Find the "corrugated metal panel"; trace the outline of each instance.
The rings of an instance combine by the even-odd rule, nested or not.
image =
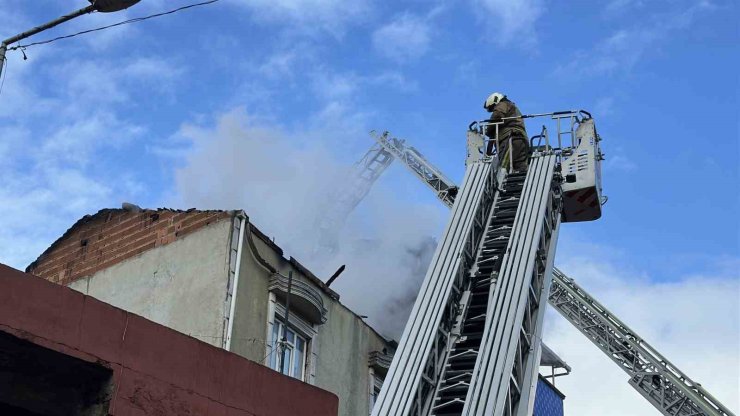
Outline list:
[[[535,399],[533,416],[564,416],[564,411],[563,398],[551,385],[540,378],[538,381]]]

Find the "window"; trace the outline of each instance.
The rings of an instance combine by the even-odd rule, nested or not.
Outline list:
[[[301,313],[299,308],[291,309],[289,316],[289,326],[285,326],[286,311],[283,305],[274,292],[269,292],[268,318],[265,336],[266,342],[264,365],[282,373],[313,385],[315,378],[315,354],[313,350],[318,331],[317,325],[311,324]],[[281,343],[283,336],[285,337],[285,342]]]
[[[273,325],[271,343],[273,350],[270,355],[270,367],[275,370],[292,377],[303,380],[305,375],[307,343],[306,339],[289,328],[285,327],[284,322],[276,319]],[[282,353],[282,368],[279,368],[281,363],[280,357]],[[280,342],[284,336],[285,342]]]
[[[374,406],[376,402],[383,384],[383,380],[380,378],[378,376],[372,368],[370,368],[369,373],[369,414],[371,415]]]

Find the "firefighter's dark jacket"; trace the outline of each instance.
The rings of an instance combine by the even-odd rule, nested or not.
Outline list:
[[[519,118],[504,121],[499,127],[499,139],[507,139],[511,136],[524,139],[526,141],[527,135],[523,120]],[[495,105],[490,120],[494,122],[500,121],[504,118],[511,117],[521,117],[522,114],[515,104],[506,98],[505,98]],[[496,131],[496,127],[492,125],[487,127],[486,134],[490,139],[495,139]]]

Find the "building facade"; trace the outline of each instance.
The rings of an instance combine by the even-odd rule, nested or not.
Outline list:
[[[298,414],[336,416],[338,411],[338,399],[334,394],[277,373],[237,355],[192,338],[171,329],[68,288],[53,284],[0,264],[0,415],[31,416],[103,416],[179,416],[188,415],[211,416],[293,416]]]
[[[294,258],[285,258],[280,247],[253,225],[243,211],[149,210],[126,204],[123,209],[105,209],[80,219],[29,266],[26,271],[50,281],[68,286],[78,291],[269,367],[288,375],[336,394],[339,398],[339,415],[365,415],[369,413],[390,361],[395,344],[383,337],[339,301],[340,297]]]

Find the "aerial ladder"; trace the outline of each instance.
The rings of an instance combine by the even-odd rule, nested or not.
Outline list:
[[[459,188],[429,162],[414,148],[405,144],[404,140],[390,137],[388,133],[378,134],[371,132],[376,142],[354,166],[349,173],[349,179],[342,182],[325,201],[324,206],[320,209],[316,224],[318,232],[318,239],[314,248],[315,253],[327,252],[332,253],[336,252],[338,244],[338,234],[347,218],[367,194],[375,182],[396,158],[433,191],[440,201],[451,208]]]
[[[549,292],[556,244],[561,221],[596,219],[601,215],[600,184],[593,180],[585,185],[592,188],[596,204],[589,198],[571,198],[563,185],[562,165],[581,150],[576,146],[562,147],[560,130],[557,145],[551,146],[547,135],[543,134],[532,155],[529,169],[525,172],[512,172],[510,167],[499,168],[498,156],[481,151],[488,148],[483,132],[493,126],[498,133],[499,124],[484,121],[472,124],[468,133],[468,153],[466,174],[452,207],[452,214],[432,260],[373,411],[373,415],[531,415],[541,352],[542,321]],[[578,120],[579,113],[569,112],[556,117],[571,119],[571,142],[585,143],[582,148],[594,156],[588,165],[594,170],[598,167],[598,143],[592,119]],[[575,185],[582,175],[575,173],[568,179]],[[575,206],[566,211],[562,208],[566,201]]]
[[[395,158],[395,154],[390,152],[380,143],[375,143],[355,165],[349,175],[351,180],[342,182],[325,201],[322,207],[318,210],[319,214],[315,221],[318,238],[313,248],[314,254],[325,252],[335,253],[338,246],[338,234],[349,215],[365,197],[375,182]]]
[[[697,383],[693,381],[594,298],[556,267],[553,270],[549,299],[549,304],[571,323],[624,371],[630,376],[629,384],[634,388],[658,410],[664,415],[732,415],[732,412]],[[574,158],[567,157],[566,176],[589,170],[585,165],[591,156],[586,149],[579,149]],[[588,194],[588,189],[580,189],[576,186],[571,186],[571,194],[581,197]],[[447,188],[454,188],[454,183],[449,182]]]
[[[459,198],[465,202],[453,207],[453,214],[433,260],[374,411],[373,415],[469,415],[480,414],[531,415],[541,344],[541,333],[545,299],[629,375],[629,383],[664,415],[733,415],[728,409],[651,347],[592,297],[552,265],[559,223],[596,219],[600,214],[601,191],[599,137],[587,112],[558,112],[524,117],[551,116],[557,123],[557,146],[550,145],[546,129],[532,140],[539,139],[527,174],[510,173],[498,168],[497,156],[482,156],[486,122],[475,123],[468,134],[468,168]],[[442,202],[449,206],[457,197],[457,187],[413,149],[414,160],[421,160],[432,175],[417,174],[419,164],[402,162],[435,191]],[[390,147],[403,141],[389,137],[388,132],[375,136],[377,143],[391,155],[400,154]],[[562,146],[563,136],[570,136],[571,146]],[[562,121],[569,121],[567,130],[561,130]]]

